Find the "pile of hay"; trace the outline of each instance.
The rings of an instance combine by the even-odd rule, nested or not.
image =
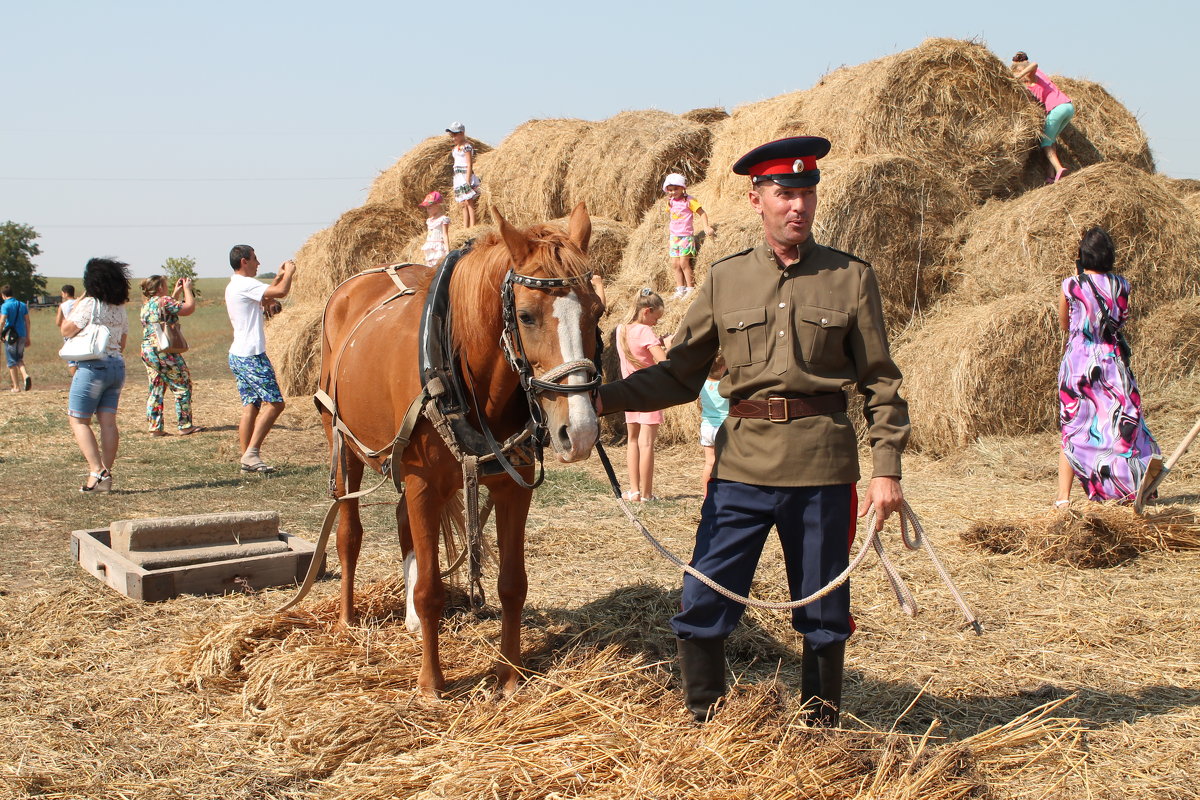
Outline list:
[[[567,215],[570,210],[564,199],[567,172],[575,147],[596,123],[575,119],[537,119],[523,123],[504,139],[496,149],[479,157],[476,168],[485,184],[487,205],[498,210],[512,224],[524,226]]]
[[[902,392],[909,402],[913,422],[912,445],[932,454],[944,455],[988,434],[1022,435],[1052,428],[1057,420],[1057,395],[1054,384],[1061,353],[1056,308],[1048,296],[1040,293],[1016,294],[978,306],[964,303],[943,305],[923,323],[907,330],[894,345],[894,357],[905,378]]]
[[[366,204],[390,206],[403,212],[407,227],[406,236],[423,229],[426,214],[419,204],[428,192],[438,189],[447,199],[447,209],[454,220],[461,213],[453,199],[453,159],[451,153],[453,144],[447,134],[427,138],[406,153],[389,168],[380,173],[369,190]],[[474,147],[476,160],[493,148],[481,141],[467,137],[470,144]]]
[[[691,121],[706,125],[714,125],[730,117],[728,112],[722,107],[706,107],[702,108],[693,109],[682,114],[681,118]]]
[[[1059,137],[1057,149],[1065,165],[1073,169],[1102,162],[1116,162],[1126,164],[1149,173],[1155,173],[1155,164],[1146,135],[1134,115],[1101,85],[1091,81],[1054,75],[1052,79],[1072,100],[1077,114]]]
[[[965,217],[958,225],[959,246],[948,256],[949,279],[958,293],[979,303],[1020,291],[1034,291],[1056,302],[1061,281],[1073,273],[1079,238],[1087,228],[1097,225],[1107,228],[1117,248],[1116,270],[1129,278],[1134,294],[1132,302],[1144,310],[1159,302],[1196,294],[1200,289],[1200,279],[1193,267],[1196,253],[1200,251],[1200,222],[1159,180],[1127,164],[1105,162],[1086,168],[1061,182],[1004,202],[990,202]]]
[[[1149,391],[1154,392],[1195,374],[1200,365],[1200,299],[1192,296],[1170,301],[1137,312],[1130,323],[1128,336],[1133,352],[1131,364],[1143,396]]]
[[[701,195],[697,186],[693,192],[705,204],[713,204],[720,198],[744,195],[750,184],[745,176],[734,175],[731,171],[733,164],[751,149],[769,141],[789,136],[809,134],[802,113],[807,92],[793,92],[734,108],[728,119],[716,126],[705,186],[705,193]],[[834,155],[842,153],[840,144]]]
[[[577,143],[571,155],[566,177],[564,209],[584,200],[591,213],[635,225],[652,202],[662,194],[661,182],[668,173],[682,173],[690,184],[703,178],[709,159],[712,134],[707,126],[661,111],[648,110],[623,112],[591,127]]]
[[[680,709],[675,676],[644,637],[669,637],[669,633],[646,629],[651,618],[669,613],[669,598],[653,587],[631,587],[619,591],[610,603],[583,607],[560,622],[525,627],[532,677],[513,698],[492,699],[485,677],[495,656],[497,621],[455,614],[446,617],[441,642],[449,695],[443,703],[423,703],[413,696],[421,642],[402,629],[404,594],[396,583],[364,586],[358,595],[370,608],[360,629],[333,631],[334,603],[324,602],[310,611],[271,620],[245,614],[168,658],[162,666],[185,685],[240,693],[246,712],[268,746],[341,798],[430,797],[622,798],[636,795],[678,799],[700,796],[860,796],[864,784],[885,787],[889,798],[953,798],[974,793],[1032,763],[1056,773],[1080,756],[1080,722],[1053,716],[1062,700],[1035,708],[1010,721],[957,741],[943,743],[930,726],[924,736],[892,732],[816,731],[805,726],[792,688],[777,680],[736,683],[716,720],[698,727]]]
[[[311,395],[317,389],[321,363],[321,338],[324,303],[287,304],[284,311],[272,319],[267,326],[267,354],[275,370],[281,391],[286,396]]]
[[[1180,506],[1170,506],[1149,510],[1142,516],[1136,515],[1130,507],[1111,503],[1087,503],[1083,510],[1077,505],[1063,512],[1017,521],[993,520],[977,521],[961,535],[964,541],[992,552],[1021,554],[1048,563],[1060,563],[1079,568],[1106,568],[1119,565],[1145,552],[1200,550],[1200,520],[1191,509]]]

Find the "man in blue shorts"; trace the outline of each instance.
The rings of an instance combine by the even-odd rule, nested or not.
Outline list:
[[[23,357],[25,350],[31,344],[28,306],[14,297],[10,286],[6,284],[0,290],[4,302],[0,306],[0,339],[3,339],[7,364],[12,382],[11,392],[29,391],[32,382],[26,370]]]
[[[226,307],[235,334],[229,352],[228,361],[236,380],[243,407],[239,424],[240,460],[241,470],[247,472],[271,472],[274,468],[263,462],[259,448],[285,406],[272,366],[265,352],[265,341],[263,303],[284,297],[288,294],[295,271],[295,263],[289,260],[283,263],[274,282],[269,285],[256,279],[260,263],[253,248],[247,245],[237,245],[230,250],[230,263],[234,272],[225,292]]]

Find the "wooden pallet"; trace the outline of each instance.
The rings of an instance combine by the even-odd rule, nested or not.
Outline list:
[[[278,537],[290,546],[288,552],[157,569],[145,569],[111,548],[109,529],[73,530],[71,538],[72,555],[82,568],[116,591],[130,598],[148,602],[159,602],[184,594],[216,594],[297,584],[304,578],[314,554],[314,545],[304,539],[281,532]],[[320,572],[324,572],[324,555]]]

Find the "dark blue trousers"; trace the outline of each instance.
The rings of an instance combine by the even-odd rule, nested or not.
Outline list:
[[[812,487],[782,487],[760,486],[715,479],[709,482],[691,564],[714,581],[737,594],[747,595],[768,534],[773,526],[778,529],[792,600],[799,599],[818,590],[847,567],[857,491],[853,484]],[[682,610],[670,621],[676,636],[683,639],[725,638],[735,629],[744,611],[744,606],[720,595],[688,574],[684,575]],[[849,581],[822,599],[792,612],[792,625],[815,650],[848,638],[852,631]]]

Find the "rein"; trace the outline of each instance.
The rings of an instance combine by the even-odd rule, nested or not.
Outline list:
[[[603,446],[597,441],[596,448],[617,502],[628,519],[657,551],[668,560],[722,596],[748,607],[770,610],[789,611],[813,603],[834,591],[848,580],[851,573],[866,559],[869,544],[876,553],[902,610],[910,617],[914,617],[920,612],[915,599],[884,549],[876,528],[877,512],[873,505],[866,517],[867,534],[857,554],[844,571],[819,590],[805,597],[790,602],[768,602],[737,594],[716,582],[674,554],[653,536],[632,511],[623,497],[615,472]],[[905,500],[898,514],[902,540],[909,550],[924,549],[965,618],[967,627],[971,627],[977,635],[982,635],[983,629],[938,557],[919,520]],[[914,533],[910,536],[909,525]]]

